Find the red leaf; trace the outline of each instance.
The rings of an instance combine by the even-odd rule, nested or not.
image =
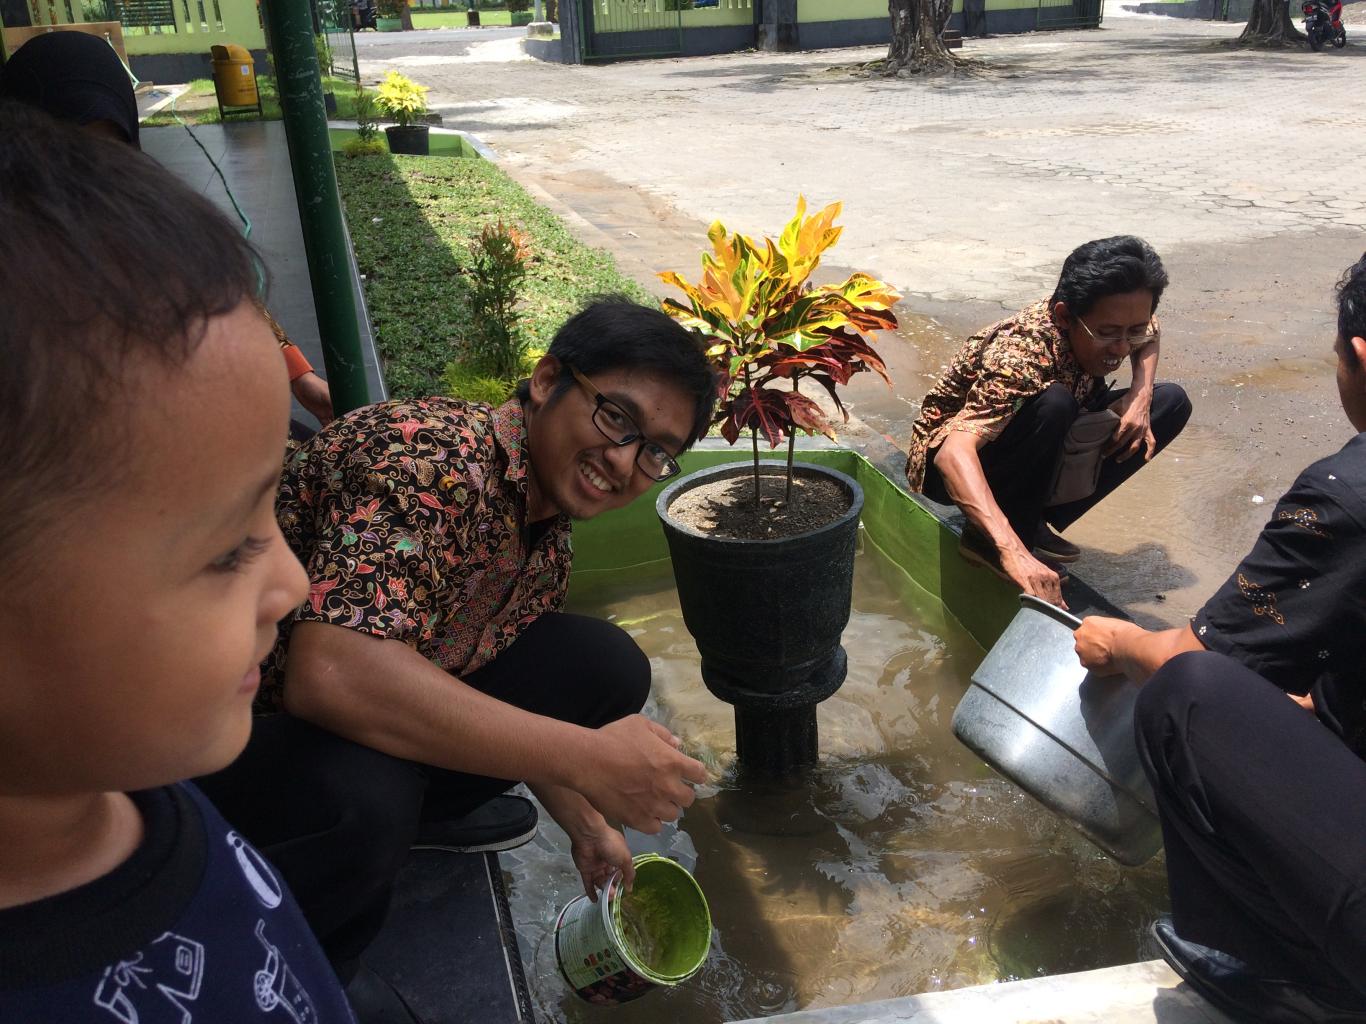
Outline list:
[[[784,392],[784,397],[789,418],[794,426],[812,432],[822,433],[834,440],[836,435],[820,407],[813,399],[795,392]]]
[[[735,399],[733,417],[738,428],[757,428],[769,442],[771,448],[776,448],[789,431],[791,423],[784,397],[787,393],[761,387],[749,387],[742,391]]]

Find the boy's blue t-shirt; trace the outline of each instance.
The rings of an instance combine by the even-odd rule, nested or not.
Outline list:
[[[353,1018],[336,977],[289,892],[268,862],[238,835],[192,785],[184,784],[131,794],[144,818],[144,839],[132,857],[108,875],[69,892],[0,912],[0,1024],[352,1024]]]

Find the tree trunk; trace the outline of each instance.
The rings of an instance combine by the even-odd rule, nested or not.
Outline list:
[[[904,73],[916,73],[952,70],[956,60],[943,44],[942,33],[952,13],[952,0],[889,0],[889,13],[892,24],[892,39],[889,49],[885,70],[889,76]]]
[[[1244,30],[1237,40],[1237,45],[1249,47],[1280,47],[1299,44],[1307,37],[1292,24],[1289,0],[1256,0]]]

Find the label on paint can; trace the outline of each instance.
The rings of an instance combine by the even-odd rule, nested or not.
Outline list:
[[[561,973],[583,1000],[598,1005],[616,1005],[638,998],[656,986],[653,982],[634,972],[627,964],[619,949],[619,941],[611,922],[610,899],[604,894],[596,905],[585,896],[578,896],[562,910],[555,927],[555,951]]]

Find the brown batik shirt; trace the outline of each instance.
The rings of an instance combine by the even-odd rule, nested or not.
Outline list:
[[[516,398],[497,408],[445,398],[377,403],[335,421],[287,456],[276,513],[287,542],[306,567],[311,582],[308,601],[282,626],[280,640],[265,665],[258,711],[279,710],[290,629],[295,622],[323,622],[406,643],[452,674],[470,673],[491,661],[540,615],[562,607],[571,564],[570,520],[562,514],[539,525],[534,540],[527,518],[526,431],[521,407]]]
[[[1023,403],[1056,382],[1064,385],[1083,406],[1099,381],[1081,368],[1068,342],[1053,323],[1048,301],[1040,301],[970,337],[957,354],[943,376],[922,402],[920,413],[913,427],[906,470],[911,490],[922,491],[929,455],[956,429],[992,439],[999,436]],[[1160,328],[1154,318],[1154,333]]]

